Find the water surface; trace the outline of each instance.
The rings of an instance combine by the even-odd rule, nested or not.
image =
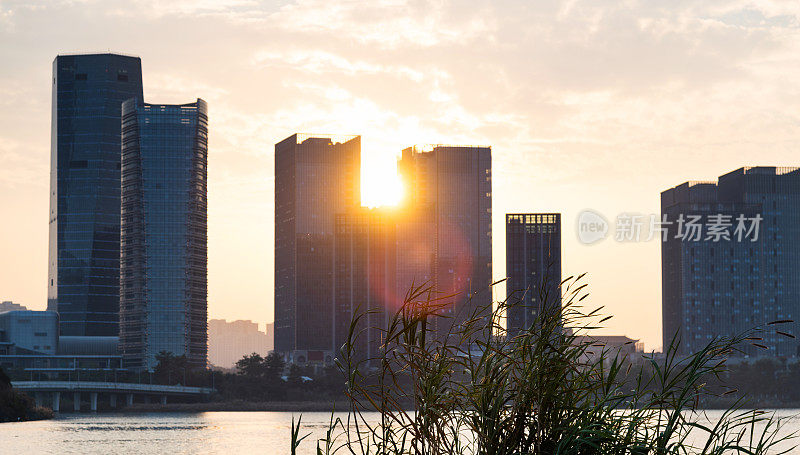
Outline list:
[[[298,417],[299,413],[279,412],[207,412],[203,413],[85,414],[63,414],[52,420],[0,424],[0,454],[26,455],[31,454],[160,454],[221,454],[232,455],[289,453],[290,432],[292,417]],[[302,413],[303,428],[301,434],[313,433],[301,446],[300,455],[314,455],[316,439],[323,436],[330,418],[330,413],[324,412]],[[800,419],[794,417],[786,421],[784,432],[800,431]],[[798,416],[800,410],[777,410],[779,416]],[[710,419],[719,418],[719,411],[709,411]],[[369,418],[378,422],[378,414],[372,414]]]

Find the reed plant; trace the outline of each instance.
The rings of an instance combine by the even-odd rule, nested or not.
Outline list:
[[[332,418],[325,436],[317,441],[316,453],[445,455],[450,454],[547,454],[583,455],[596,454],[750,454],[789,453],[793,435],[781,433],[782,421],[772,413],[747,409],[743,400],[711,418],[702,409],[703,397],[731,392],[723,389],[713,390],[706,384],[718,381],[728,359],[737,354],[746,343],[759,344],[760,333],[784,321],[757,328],[739,336],[715,338],[699,352],[681,356],[679,335],[660,355],[637,354],[637,359],[584,337],[608,319],[601,308],[589,309],[586,304],[587,289],[583,275],[564,280],[555,295],[547,295],[547,288],[536,291],[542,306],[524,309],[536,313],[536,323],[515,333],[506,333],[502,318],[512,307],[528,301],[524,291],[488,308],[472,308],[466,317],[446,317],[444,311],[457,296],[439,296],[431,286],[412,286],[401,308],[386,318],[379,355],[367,359],[355,348],[365,333],[366,312],[354,315],[348,339],[336,361],[344,376],[350,405],[344,418]],[[292,449],[298,447],[299,432],[293,424]],[[442,324],[450,324],[445,336],[440,335]]]

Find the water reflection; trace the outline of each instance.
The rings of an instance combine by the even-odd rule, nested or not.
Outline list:
[[[193,413],[95,414],[64,414],[51,421],[10,423],[0,424],[0,454],[123,454],[132,453],[150,455],[210,453],[214,454],[241,455],[253,453],[274,454],[288,454],[292,413],[276,412],[214,412],[210,413]],[[310,455],[315,453],[316,439],[323,437],[330,421],[330,412],[303,413],[301,434],[312,433],[304,442],[299,453]],[[787,421],[782,434],[800,430],[800,420],[796,418]],[[778,410],[778,416],[798,416],[798,410]],[[709,419],[718,418],[721,412],[709,411]],[[373,414],[368,417],[374,423],[379,422],[379,415]]]

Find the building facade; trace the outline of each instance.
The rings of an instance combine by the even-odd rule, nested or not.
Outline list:
[[[256,353],[264,357],[273,349],[273,339],[269,334],[259,330],[256,322],[245,320],[228,321],[220,319],[210,319],[209,324],[209,363],[216,366],[226,368],[233,368],[237,362],[245,356]],[[268,330],[272,324],[268,324]]]
[[[334,280],[333,349],[336,356],[340,356],[340,349],[348,342],[351,326],[355,336],[351,358],[356,362],[367,361],[362,366],[368,365],[370,361],[379,357],[388,318],[397,308],[393,306],[391,297],[395,287],[395,215],[392,210],[362,208],[348,213],[336,215],[334,251]]]
[[[120,121],[121,105],[124,100],[134,97],[142,98],[141,62],[139,58],[112,54],[60,55],[53,61],[51,140],[51,160],[48,285],[48,310],[59,312],[61,334],[71,336],[114,336],[118,335],[120,232],[120,170],[121,162]]]
[[[489,288],[492,279],[491,196],[491,147],[437,145],[426,147],[415,147],[404,149],[398,167],[407,193],[397,223],[397,266],[396,295],[398,299],[403,299],[413,284],[417,286],[428,283],[433,286],[439,296],[455,295],[441,311],[445,317],[437,319],[437,331],[441,337],[450,332],[452,328],[475,316],[488,318],[491,308],[492,294]]]
[[[334,244],[336,214],[345,213],[360,207],[360,168],[361,136],[336,137],[295,134],[275,145],[275,349],[289,356],[287,360],[321,362],[332,355],[331,348],[333,344]]]
[[[670,346],[676,334],[680,340],[679,353],[686,354],[702,349],[715,337],[737,335],[773,321],[786,320],[800,321],[800,172],[797,168],[749,167],[736,170],[720,177],[717,182],[688,182],[661,193],[661,208],[663,220],[662,265],[662,308],[664,347]],[[800,355],[800,344],[795,339],[778,334],[775,329],[796,335],[800,333],[800,322],[766,328],[760,335],[767,350],[748,344],[741,346],[745,355],[793,357]]]
[[[531,328],[544,309],[561,307],[561,291],[560,286],[562,273],[561,254],[561,218],[559,213],[529,213],[527,214],[506,214],[506,274],[508,278],[506,284],[507,298],[510,305],[506,316],[508,337],[512,337]]]
[[[38,311],[14,310],[0,314],[0,354],[5,355],[15,354],[20,355],[35,355],[39,354],[54,355],[58,351],[59,336],[58,313],[50,311]]]
[[[200,99],[193,103],[178,105],[147,104],[132,98],[122,104],[122,190],[121,247],[120,351],[128,368],[152,369],[155,365],[154,356],[162,351],[186,356],[190,365],[204,368],[207,364],[207,205],[208,119],[206,102]]]

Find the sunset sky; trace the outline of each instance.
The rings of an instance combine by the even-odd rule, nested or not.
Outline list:
[[[51,86],[52,61],[58,53],[117,52],[141,57],[146,103],[187,103],[199,97],[209,102],[209,317],[267,322],[273,319],[273,273],[274,143],[296,132],[361,134],[363,142],[364,202],[373,205],[384,200],[384,187],[394,185],[394,158],[408,145],[434,143],[491,145],[493,151],[494,275],[504,277],[504,214],[508,212],[563,212],[564,275],[588,272],[593,305],[603,305],[613,315],[606,332],[643,339],[648,350],[661,347],[661,298],[660,253],[658,242],[618,243],[612,237],[590,247],[577,242],[575,223],[578,212],[590,208],[612,221],[621,213],[659,214],[659,192],[688,180],[708,180],[745,165],[800,165],[800,2],[708,1],[425,2],[234,1],[185,0],[143,1],[0,1],[0,298],[44,310],[46,303]]]

